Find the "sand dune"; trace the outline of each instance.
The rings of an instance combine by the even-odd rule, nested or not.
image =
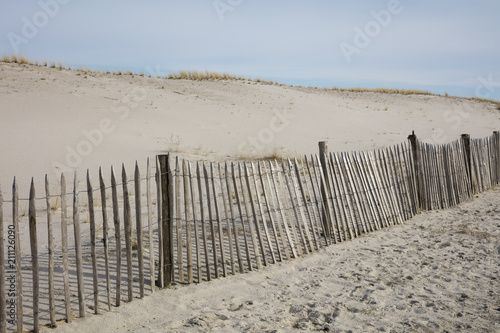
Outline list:
[[[60,171],[84,173],[88,167],[94,173],[100,165],[106,168],[123,162],[130,166],[137,160],[144,163],[146,158],[161,152],[171,151],[201,159],[222,160],[265,155],[275,153],[288,157],[317,153],[317,141],[327,140],[331,151],[363,150],[383,147],[402,142],[414,129],[420,140],[442,143],[454,140],[464,133],[468,133],[473,137],[485,137],[500,128],[500,113],[493,104],[435,96],[326,91],[319,89],[264,85],[239,81],[206,81],[162,80],[126,75],[97,75],[26,65],[0,63],[0,130],[2,141],[1,148],[0,182],[5,195],[15,175],[27,192],[30,176],[41,181],[45,173],[58,179]]]
[[[24,65],[0,63],[0,185],[5,198],[9,197],[13,176],[18,178],[21,197],[27,197],[29,181],[33,176],[41,194],[43,177],[46,173],[55,185],[61,172],[83,174],[88,167],[96,175],[98,167],[125,164],[130,168],[136,159],[143,166],[147,158],[169,151],[193,159],[221,161],[275,154],[290,157],[317,152],[317,141],[327,140],[331,151],[362,150],[377,148],[403,142],[413,129],[421,140],[436,143],[450,142],[466,132],[473,137],[485,137],[500,129],[500,113],[493,104],[461,99],[436,96],[343,92],[320,89],[265,85],[238,81],[202,81],[164,80],[127,75],[117,76],[68,71]],[[197,285],[179,286],[113,309],[110,313],[60,325],[55,331],[68,332],[244,331],[253,332],[275,332],[319,330],[338,332],[500,332],[499,236],[500,218],[499,187],[477,196],[474,200],[449,210],[422,214],[407,223],[367,235],[350,242],[334,245],[306,257],[268,267],[263,270]],[[27,244],[26,232],[22,243]]]

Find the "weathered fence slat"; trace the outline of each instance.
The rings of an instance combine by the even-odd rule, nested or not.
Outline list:
[[[252,173],[253,183],[255,190],[255,194],[257,201],[257,206],[259,209],[259,215],[262,221],[262,225],[264,230],[264,234],[266,241],[271,257],[273,264],[276,263],[276,259],[275,255],[274,250],[270,236],[266,218],[264,212],[260,196],[259,186],[258,186],[256,173],[255,168],[253,163],[251,161],[251,167]]]
[[[127,266],[127,279],[128,301],[129,302],[133,301],[133,271],[132,248],[132,230],[131,211],[127,177],[125,167],[122,163],[122,178],[123,200],[124,231],[125,233],[126,258]]]
[[[39,332],[39,312],[40,290],[39,262],[38,253],[37,228],[36,223],[35,189],[33,178],[32,178],[31,182],[29,198],[29,228],[32,272],[33,286],[33,332]]]
[[[102,173],[102,169],[99,167],[99,180],[101,199],[102,217],[103,225],[102,223],[103,233],[103,238],[102,238],[105,262],[106,292],[108,311],[112,310],[111,309],[110,281],[109,270],[109,251],[108,228],[107,203],[106,193],[106,189]]]
[[[332,187],[337,191],[338,191],[335,196],[338,199],[337,204],[340,208],[342,223],[344,231],[344,239],[347,240],[347,231],[349,234],[349,239],[353,239],[357,236],[355,231],[351,226],[350,222],[354,223],[355,218],[350,204],[347,191],[342,174],[341,167],[338,158],[337,154],[330,153],[330,159],[326,161],[329,165],[332,182],[334,182]]]
[[[187,161],[183,160],[182,165],[183,188],[184,196],[185,211],[186,229],[186,234],[187,256],[187,278],[189,284],[193,283],[193,270],[192,249],[191,222],[191,218],[190,207],[191,209],[189,190],[189,175],[187,171],[186,162]]]
[[[295,249],[294,255],[302,256],[303,254],[302,244],[299,239],[295,225],[294,217],[293,219],[292,214],[292,209],[294,210],[294,214],[296,213],[294,209],[290,207],[290,200],[294,200],[292,198],[288,199],[287,194],[289,195],[290,191],[288,188],[289,182],[285,186],[281,176],[282,172],[286,177],[286,172],[282,165],[281,171],[279,169],[279,165],[277,161],[275,161],[276,167],[276,176],[279,186],[275,188],[277,198],[280,198],[279,192],[283,194],[283,201],[287,217],[287,219],[283,219],[284,224],[285,228],[293,236],[293,241],[291,241],[292,237],[290,237],[290,242],[291,246]],[[285,187],[289,190],[284,189]]]
[[[64,174],[62,172],[61,177],[61,218],[61,238],[62,248],[63,270],[63,274],[64,296],[65,306],[66,320],[69,324],[72,320],[71,301],[70,296],[69,273],[68,260],[68,244],[67,221],[67,213],[66,190],[66,182]]]
[[[213,198],[215,210],[215,216],[217,223],[218,234],[219,242],[219,247],[222,269],[222,273],[225,278],[227,275],[225,253],[225,247],[223,233],[222,220],[220,216],[219,205],[217,198],[218,197],[217,192],[216,186],[213,163],[211,161],[210,166],[210,171],[211,181],[213,193]],[[219,180],[220,178],[220,172],[219,174]]]
[[[155,290],[155,259],[154,250],[153,243],[154,245],[153,232],[153,220],[152,216],[153,212],[152,206],[151,191],[151,173],[150,160],[148,157],[147,161],[146,182],[146,198],[147,210],[148,232],[148,240],[149,262],[149,273],[150,285],[151,293],[153,294]],[[156,203],[159,205],[159,202]]]
[[[177,250],[177,258],[178,274],[178,278],[180,283],[184,283],[184,276],[183,253],[183,242],[182,237],[183,221],[181,215],[181,192],[182,194],[180,183],[181,185],[181,175],[180,168],[179,157],[176,157],[175,164],[174,177],[175,209],[175,217],[174,219],[175,223]]]
[[[231,186],[231,180],[229,174],[229,170],[226,162],[224,167],[225,173],[225,177],[228,203],[231,216],[233,234],[234,236],[234,240],[240,273],[244,273],[244,266],[240,248],[239,239],[236,221],[233,204]],[[233,273],[235,272],[233,268]]]
[[[297,256],[289,231],[286,224],[286,217],[285,213],[282,209],[282,207],[278,193],[277,186],[272,163],[269,161],[270,170],[269,173],[272,176],[267,178],[270,190],[271,200],[272,203],[275,208],[280,214],[276,213],[277,219],[278,232],[280,234],[285,253],[286,259],[291,259],[290,251],[291,249],[293,258],[296,258]],[[265,164],[263,162],[264,172],[268,175]],[[279,219],[281,214],[281,224]],[[282,223],[285,226],[282,229]]]
[[[248,201],[250,202],[251,214],[253,225],[248,212],[249,212],[247,207],[246,211],[249,224],[249,228],[252,234],[252,240],[255,240],[255,235],[252,231],[253,227],[255,228],[260,250],[260,254],[256,244],[254,241],[254,248],[256,255],[258,268],[261,269],[260,258],[262,258],[264,265],[267,266],[267,262],[266,253],[262,236],[261,231],[259,227],[259,223],[258,218],[251,187],[250,180],[249,172],[246,163],[243,164],[246,186],[248,193],[248,200],[245,199],[245,204],[246,206]],[[243,194],[244,198],[245,198],[245,194]]]
[[[245,176],[243,173],[241,166],[241,163],[238,163],[238,176],[240,181],[241,193],[241,197],[245,211],[246,215],[246,219],[241,222],[245,225],[245,220],[248,222],[248,229],[250,233],[250,237],[254,254],[254,257],[256,261],[257,268],[260,269],[262,268],[262,261],[258,246],[257,241],[256,233],[254,229],[254,224],[252,224],[251,218],[253,218],[252,214],[251,214],[247,196],[245,192],[251,190],[245,186],[244,180]]]
[[[229,209],[231,213],[231,219],[233,220],[234,242],[236,246],[236,254],[238,258],[238,265],[240,269],[240,273],[243,273],[245,270],[243,263],[243,259],[241,251],[240,243],[240,239],[238,229],[236,222],[236,214],[234,213],[233,200],[233,192],[235,200],[238,196],[238,189],[236,186],[236,179],[234,176],[234,164],[231,165],[232,173],[231,171],[232,177],[229,174],[229,168],[226,162],[224,168],[226,175],[226,183],[227,191],[228,195],[227,196],[229,205]],[[241,217],[241,211],[238,199],[236,204],[239,210]],[[231,178],[233,179],[234,191],[232,191],[231,182]],[[245,239],[245,245],[247,244]]]
[[[294,172],[292,172],[293,167],[290,160],[288,158],[288,171],[285,175],[285,178],[289,176],[289,181],[287,181],[290,195],[292,199],[292,206],[294,207],[294,211],[296,215],[296,224],[300,234],[306,254],[310,252],[314,252],[314,248],[306,221],[306,219],[301,203],[300,196],[297,190],[297,186],[295,182]],[[285,170],[284,161],[282,161],[282,169]]]
[[[316,221],[316,225],[318,232],[318,240],[320,248],[321,246],[321,239],[320,241],[321,231],[322,230],[323,237],[325,241],[325,246],[330,245],[330,237],[328,237],[329,233],[328,229],[331,224],[329,217],[324,209],[323,205],[322,205],[316,189],[315,182],[318,183],[317,178],[313,178],[313,176],[309,162],[306,155],[304,157],[305,163],[309,177],[310,185],[310,189],[308,186],[308,194],[311,198],[314,203],[313,207],[316,207],[316,214],[314,218]],[[311,162],[313,170],[316,173],[315,169],[314,160],[315,159],[311,158]],[[312,192],[310,191],[312,187]],[[325,217],[323,221],[323,216]]]
[[[134,186],[135,206],[136,226],[137,250],[138,262],[139,278],[140,298],[144,298],[144,290],[145,286],[144,277],[144,269],[143,240],[142,223],[142,219],[141,196],[140,173],[138,165],[136,160],[134,176]]]
[[[55,306],[54,283],[54,243],[53,236],[52,217],[50,199],[51,198],[50,193],[48,177],[49,176],[45,175],[45,186],[46,200],[47,222],[48,249],[49,260],[48,265],[48,272],[49,306],[50,326],[54,328],[56,324],[55,311]]]
[[[204,163],[203,166],[203,171],[205,180],[206,190],[207,201],[208,213],[210,228],[210,232],[212,247],[212,252],[214,268],[215,278],[219,278],[218,264],[217,245],[215,231],[214,220],[212,208],[212,203],[211,196],[212,194],[210,188],[210,182],[207,169]]]
[[[87,185],[88,207],[89,213],[90,233],[91,255],[92,266],[93,288],[94,310],[95,315],[99,313],[98,288],[98,279],[96,251],[96,237],[95,214],[94,210],[93,189],[90,180],[89,170],[87,170],[87,177],[86,175]]]
[[[198,230],[197,213],[195,198],[191,168],[191,163],[189,162],[187,163],[188,171],[189,183],[189,187],[191,195],[190,199],[192,204],[194,233],[196,248],[196,262],[197,280],[199,284],[202,281],[201,270],[201,262],[200,247]],[[201,206],[201,201],[200,204]]]
[[[117,186],[113,167],[111,167],[111,179],[112,193],[113,215],[113,219],[115,234],[116,263],[116,298],[115,303],[118,308],[121,303],[121,251],[121,234],[119,212]]]
[[[202,192],[203,187],[201,178],[201,174],[200,169],[198,161],[196,165],[197,176],[198,188],[200,207],[200,215],[202,231],[203,242],[203,246],[205,261],[206,275],[207,281],[211,281],[211,275],[209,255],[208,249],[208,245],[206,231],[206,226],[205,222],[206,222],[204,214],[203,195],[203,190]]]
[[[326,238],[333,238],[334,243],[341,242],[342,240],[340,229],[338,223],[337,216],[335,215],[335,211],[331,210],[334,208],[330,204],[329,195],[333,196],[333,192],[329,192],[327,186],[324,176],[324,174],[321,170],[317,173],[317,169],[323,168],[322,167],[320,159],[317,154],[315,159],[311,156],[312,161],[316,160],[316,167],[313,162],[313,168],[315,175],[316,180],[319,185],[321,197],[322,197],[322,208],[325,218],[322,218],[322,221],[325,226],[324,229],[327,233]],[[333,199],[332,204],[333,206]]]
[[[242,230],[244,241],[246,253],[247,263],[249,271],[253,270],[251,259],[249,246],[247,234],[245,226],[245,220],[243,214],[241,201],[238,189],[236,178],[235,167],[233,163],[231,165],[234,191],[236,199],[240,220],[242,226]],[[241,176],[240,179],[241,181]]]
[[[155,160],[156,169],[155,178],[157,190],[157,215],[158,227],[157,231],[158,235],[158,280],[158,287],[163,289],[164,285],[164,270],[163,265],[164,261],[163,256],[163,237],[162,232],[163,225],[162,220],[163,222],[162,211],[162,188],[161,179],[162,181],[161,173],[159,165],[159,157]]]
[[[299,218],[297,218],[297,226],[299,229],[303,239],[304,244],[304,248],[308,250],[305,253],[314,252],[314,247],[313,242],[307,221],[308,221],[306,216],[304,212],[304,208],[302,204],[305,199],[301,199],[302,192],[299,192],[298,187],[301,185],[297,185],[296,182],[300,182],[300,178],[297,174],[298,169],[293,172],[294,167],[288,158],[288,169],[289,177],[291,181],[290,185],[293,190],[292,193],[295,200]],[[284,165],[284,162],[281,163]],[[300,176],[300,170],[299,173]]]
[[[218,166],[218,171],[220,182],[222,199],[223,201],[223,209],[225,216],[227,236],[229,245],[231,273],[234,275],[235,273],[235,261],[233,243],[232,238],[232,231],[231,224],[235,217],[230,217],[227,205],[228,200],[227,200],[225,191],[227,190],[227,185],[224,187],[226,178],[222,176],[221,168],[219,163]]]
[[[158,156],[160,167],[161,197],[161,217],[160,221],[162,237],[162,245],[160,253],[162,253],[162,261],[160,265],[163,272],[163,281],[160,283],[166,288],[170,288],[174,279],[174,259],[173,236],[173,230],[174,208],[175,201],[174,194],[175,187],[173,179],[174,177],[171,168],[170,155],[161,155]]]
[[[77,176],[76,171],[74,175],[73,190],[73,220],[74,234],[77,276],[78,301],[79,303],[79,317],[85,317],[85,300],[84,285],[83,274],[82,259],[81,236],[80,226],[79,211],[79,200],[78,189]]]
[[[262,189],[267,212],[270,222],[273,233],[275,243],[278,254],[278,260],[283,262],[283,257],[282,252],[276,227],[276,222],[274,218],[272,213],[273,209],[269,200],[268,190],[266,188],[262,171],[261,161],[258,161],[258,170],[260,182]],[[274,263],[276,262],[276,258],[272,249]],[[269,176],[266,170],[265,172],[269,184]],[[264,167],[265,169],[265,164]]]

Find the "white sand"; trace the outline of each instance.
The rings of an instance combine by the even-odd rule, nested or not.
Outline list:
[[[337,92],[300,88],[271,86],[240,82],[202,82],[147,79],[141,77],[93,75],[43,68],[0,63],[0,183],[5,199],[9,198],[13,176],[20,181],[21,197],[27,197],[30,178],[34,176],[39,196],[43,193],[42,180],[46,172],[54,185],[60,171],[77,171],[81,177],[88,167],[96,177],[98,167],[119,166],[123,161],[130,171],[136,159],[143,166],[146,158],[169,150],[194,159],[224,160],[276,153],[287,156],[316,153],[318,140],[327,140],[331,151],[371,149],[402,142],[413,129],[420,139],[429,142],[448,142],[467,132],[473,137],[485,137],[500,129],[500,113],[494,105],[461,99],[429,96]],[[206,283],[162,291],[99,316],[94,316],[57,327],[58,331],[90,332],[153,331],[259,331],[320,330],[328,328],[332,331],[498,332],[500,328],[499,263],[499,188],[480,195],[473,201],[446,211],[422,214],[404,225],[373,233],[351,242],[335,245],[307,257],[269,267],[263,270]],[[27,232],[23,232],[21,242],[28,245]],[[84,133],[89,131],[94,134],[90,140]]]
[[[161,291],[143,300],[136,300],[101,316],[94,316],[58,327],[55,332],[190,332],[209,331],[234,332],[285,332],[296,329],[303,331],[325,330],[339,332],[500,332],[500,326],[500,187],[479,195],[472,201],[445,211],[424,213],[402,225],[369,234],[352,241],[334,245],[306,257],[268,267],[262,270],[201,284]]]

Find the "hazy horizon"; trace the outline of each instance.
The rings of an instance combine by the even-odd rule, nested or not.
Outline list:
[[[96,69],[119,69],[164,75],[179,70],[215,71],[271,80],[293,85],[328,87],[394,88],[427,90],[435,93],[500,100],[500,67],[496,63],[500,53],[500,23],[496,16],[500,9],[500,3],[490,0],[477,2],[445,0],[441,2],[401,0],[343,2],[309,1],[276,1],[269,3],[262,0],[170,1],[146,1],[139,4],[129,1],[86,2],[82,3],[69,0],[42,0],[28,3],[7,2],[0,16],[0,55],[21,54],[35,61],[49,60],[73,66],[90,67]]]

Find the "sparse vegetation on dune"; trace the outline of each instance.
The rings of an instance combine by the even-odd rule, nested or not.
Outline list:
[[[416,95],[430,95],[441,96],[438,94],[436,94],[428,91],[418,90],[394,89],[382,88],[342,88],[335,87],[331,90],[337,91],[360,92],[372,92],[390,94],[394,94],[411,95],[415,94]]]
[[[252,82],[265,85],[287,86],[276,81],[262,79],[258,77],[254,79],[248,77],[232,75],[232,74],[207,71],[186,71],[182,70],[162,77],[156,76],[160,79],[179,80],[210,81],[220,81],[224,80],[243,81],[248,83]],[[136,73],[130,70],[122,71],[121,69],[109,70],[93,70],[90,68],[76,68],[74,69],[70,66],[66,66],[61,63],[49,62],[45,60],[41,63],[37,61],[31,61],[23,55],[4,55],[0,58],[0,62],[22,64],[43,67],[57,68],[60,70],[73,70],[90,75],[106,74],[109,75],[125,75],[129,76],[152,77],[152,74],[145,74],[144,72]],[[414,95],[421,95],[442,96],[452,98],[463,98],[450,95],[446,92],[442,95],[422,90],[400,89],[378,88],[361,88],[357,87],[351,88],[328,87],[320,88],[310,86],[304,89],[321,89],[326,92],[332,91],[343,92],[369,92],[389,94]],[[464,99],[487,103],[491,103],[495,105],[497,110],[500,110],[500,101],[476,97],[465,97]],[[296,88],[304,88],[301,85]]]

